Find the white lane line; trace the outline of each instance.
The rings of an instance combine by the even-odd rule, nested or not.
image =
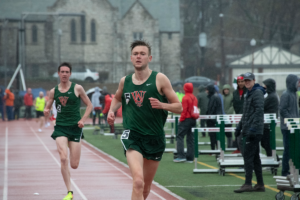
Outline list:
[[[7,196],[8,188],[7,184],[8,176],[8,127],[6,127],[5,136],[5,154],[4,171],[4,178],[3,195],[3,200],[7,200]]]
[[[46,150],[48,152],[58,165],[59,167],[61,166],[57,159],[54,156],[50,151],[48,148],[36,133],[32,127],[28,125],[28,122],[26,122],[27,124],[38,139],[42,144]],[[76,184],[71,177],[71,183],[72,183],[74,187],[83,199],[84,200],[88,200],[85,195],[84,195]]]
[[[117,162],[128,168],[130,168],[126,164],[120,161],[114,157],[102,151],[96,147],[84,140],[82,140],[83,142],[91,147],[97,151],[98,151],[103,154],[107,156]],[[119,169],[119,168],[112,164],[108,161],[86,147],[85,147],[86,149],[106,162],[111,165],[123,174],[132,180],[132,177],[130,176],[125,172]],[[180,200],[183,200],[183,198],[173,193],[169,190],[166,188],[165,188],[154,181],[153,182],[155,185],[169,194],[175,197]],[[162,197],[158,194],[152,190],[150,190],[150,192],[162,199],[165,199]]]
[[[172,186],[164,186],[167,187],[184,188],[192,188],[201,187],[199,188],[204,187],[239,187],[242,185],[214,185],[200,186],[174,186],[170,185]],[[267,185],[270,186],[278,186],[276,185]]]

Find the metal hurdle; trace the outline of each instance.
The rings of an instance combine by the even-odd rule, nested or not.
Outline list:
[[[219,143],[219,150],[207,150],[208,153],[220,154],[220,158],[218,162],[219,166],[219,169],[197,169],[197,163],[198,155],[196,152],[202,153],[198,149],[198,145],[196,145],[198,142],[198,131],[205,131],[199,128],[193,128],[192,130],[195,135],[195,169],[192,171],[195,173],[210,173],[215,172],[213,173],[219,172],[219,174],[224,176],[226,172],[244,172],[244,169],[225,169],[228,167],[244,167],[244,162],[241,156],[239,159],[236,155],[231,154],[227,156],[223,153],[226,150],[225,145],[225,132],[231,132],[235,131],[235,127],[229,128],[225,128],[225,124],[236,124],[240,122],[241,115],[218,115],[217,118],[217,123],[219,126],[219,128],[206,128],[205,132],[206,131],[214,132],[218,131]],[[264,123],[271,123],[271,138],[272,157],[266,157],[261,156],[262,162],[262,166],[272,167],[272,173],[277,174],[277,169],[279,166],[279,162],[277,161],[276,154],[275,130],[276,126],[276,114],[265,114],[264,117],[265,118]]]
[[[300,188],[299,172],[300,166],[300,154],[299,156],[300,148],[300,118],[289,118],[284,120],[284,121],[287,125],[289,130],[290,130],[289,148],[290,156],[289,164],[290,168],[290,173],[291,174],[286,177],[280,176],[273,176],[276,180],[277,187],[280,191],[280,192],[276,194],[275,199],[280,200],[285,200],[284,191],[293,191],[294,193],[291,198],[291,199],[295,200],[299,200]]]

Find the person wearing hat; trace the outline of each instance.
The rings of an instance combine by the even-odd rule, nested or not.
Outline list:
[[[233,107],[236,115],[237,114],[243,114],[243,111],[244,97],[247,91],[247,89],[245,86],[245,84],[243,74],[242,74],[237,77],[237,83],[238,87],[237,88],[233,93]],[[241,136],[238,137],[236,137],[234,143],[236,143],[237,147],[237,150],[232,153],[241,153],[242,145]]]
[[[262,169],[261,162],[259,154],[259,144],[261,140],[263,135],[264,121],[264,95],[266,92],[264,88],[255,82],[255,78],[254,74],[248,72],[244,74],[245,87],[248,89],[244,100],[243,111],[243,115],[236,129],[235,135],[237,136],[242,135],[244,147],[243,148],[243,153],[245,173],[245,184],[238,189],[233,191],[237,193],[246,192],[264,192],[265,190],[262,173]],[[257,183],[253,188],[252,185],[252,179],[253,169],[256,175]]]

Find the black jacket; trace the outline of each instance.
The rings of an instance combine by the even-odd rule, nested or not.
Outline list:
[[[290,74],[290,75],[287,76],[286,81],[286,85],[287,89],[282,95],[280,99],[280,103],[279,107],[280,111],[281,129],[283,130],[287,130],[287,127],[285,123],[284,125],[284,118],[298,118],[299,116],[297,105],[297,98],[296,94],[297,90],[298,77],[295,75]]]
[[[276,117],[278,115],[279,101],[276,91],[276,84],[275,80],[271,79],[267,79],[264,81],[263,82],[266,86],[267,87],[266,91],[268,94],[269,95],[265,98],[264,105],[264,113],[276,113]],[[265,128],[269,128],[270,127],[269,124],[265,124],[264,126]]]
[[[244,87],[243,95],[242,95],[240,99],[240,96],[239,91],[237,88],[233,93],[233,106],[236,114],[243,114],[243,107],[244,101],[244,97],[247,91],[247,89],[248,88]]]
[[[217,93],[216,95],[215,93],[215,89],[213,85],[209,85],[208,84],[207,89],[209,93],[207,97],[209,98],[208,107],[207,105],[207,110],[206,114],[209,115],[214,115],[223,114],[222,111],[222,107],[220,98]]]
[[[255,84],[252,89],[247,91],[243,107],[243,115],[238,125],[237,130],[242,130],[243,137],[248,135],[250,131],[255,134],[263,134],[264,122],[264,99],[265,89],[258,84]]]
[[[222,110],[222,106],[220,96],[219,98],[218,94],[215,94],[216,91],[214,85],[209,85],[205,88],[208,90],[208,94],[207,96],[209,100],[208,103],[207,110],[206,114],[209,115],[214,115],[223,114]],[[210,127],[214,127],[216,122],[216,120],[214,119],[207,119],[207,126]]]
[[[207,107],[208,103],[209,100],[205,91],[205,87],[203,86],[199,86],[198,88],[199,92],[197,96],[198,102],[198,108],[200,108],[200,113],[201,115],[205,115],[207,111]]]

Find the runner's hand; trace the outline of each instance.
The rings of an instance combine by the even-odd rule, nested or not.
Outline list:
[[[84,123],[81,119],[78,123],[78,127],[81,128],[85,127],[84,126]]]
[[[115,117],[114,112],[110,111],[108,114],[107,119],[107,121],[109,125],[113,125],[115,120]]]
[[[50,110],[45,108],[44,110],[44,114],[46,118],[47,117],[49,116]]]
[[[157,109],[163,109],[163,105],[162,104],[158,99],[154,98],[150,97],[152,98],[149,98],[152,108]]]

